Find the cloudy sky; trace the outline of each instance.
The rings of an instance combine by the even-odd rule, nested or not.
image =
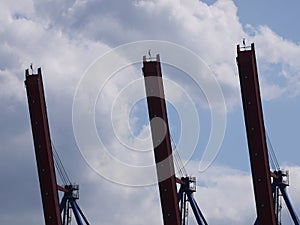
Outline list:
[[[43,224],[43,216],[24,80],[24,71],[32,62],[35,68],[42,68],[52,140],[72,181],[81,185],[79,204],[92,224],[98,225],[125,224],[131,225],[162,224],[162,219],[155,174],[142,76],[142,57],[151,48],[152,55],[160,54],[164,74],[171,133],[188,173],[198,178],[196,198],[209,224],[253,224],[255,217],[255,208],[236,61],[236,46],[245,38],[247,44],[255,43],[262,95],[266,129],[281,167],[290,170],[290,181],[289,194],[298,213],[300,206],[299,192],[300,184],[300,154],[297,148],[300,106],[300,63],[298,59],[300,52],[300,37],[296,21],[300,20],[298,11],[300,3],[295,0],[288,4],[281,1],[257,1],[208,0],[204,1],[192,0],[125,0],[121,1],[93,0],[74,0],[58,1],[21,0],[11,1],[5,0],[0,2],[0,139],[1,143],[0,162],[1,194],[0,223],[13,225],[26,224]],[[182,70],[182,68],[200,68],[200,85],[195,75]],[[87,121],[93,123],[99,142],[92,140]],[[90,104],[93,108],[88,120],[79,113],[87,112],[85,104]],[[291,224],[287,211],[283,209],[283,224]],[[190,55],[197,56],[197,66],[187,59]],[[210,92],[222,94],[217,99],[211,96]],[[170,54],[169,47],[182,54]],[[211,133],[215,129],[221,132],[215,137]],[[140,55],[140,61],[131,59],[136,54]],[[106,74],[108,67],[112,68],[113,74]],[[190,224],[196,224],[191,215]],[[105,61],[110,56],[116,56],[109,61]],[[131,169],[122,169],[125,164]]]

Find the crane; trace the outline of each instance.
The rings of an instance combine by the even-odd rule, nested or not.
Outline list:
[[[161,67],[160,60],[160,56],[156,54],[156,60],[152,60],[151,56],[148,61],[145,55],[143,58],[143,69],[148,108],[149,117],[152,137],[158,182],[164,225],[185,225],[186,207],[187,202],[190,203],[198,224],[207,224],[205,219],[193,196],[193,192],[195,192],[196,182],[195,178],[188,177],[176,178],[173,160],[172,147],[168,122],[167,112],[164,94]],[[180,184],[179,192],[177,194],[177,189],[176,182]],[[179,210],[179,204],[181,205]]]
[[[41,69],[38,67],[37,74],[33,74],[33,70],[31,65],[32,74],[29,74],[29,68],[25,72],[25,84],[27,92],[28,104],[30,116],[35,152],[41,194],[44,216],[45,225],[66,225],[70,224],[70,210],[72,210],[75,216],[77,224],[83,225],[83,221],[87,224],[89,224],[82,211],[76,201],[79,197],[79,186],[75,184],[71,184],[70,182],[63,187],[57,184],[56,176],[53,157],[52,145],[50,135],[44,92]],[[58,190],[64,192],[64,193],[61,203],[59,203]],[[63,168],[60,172],[65,173]],[[59,164],[61,162],[55,162]],[[63,219],[61,216],[63,213]]]
[[[279,169],[272,172],[270,171],[268,151],[264,123],[259,84],[256,60],[254,44],[253,42],[250,47],[244,46],[242,51],[239,45],[237,47],[237,62],[238,68],[244,113],[244,115],[250,160],[255,199],[256,204],[257,218],[255,224],[262,225],[276,225],[281,224],[280,222],[278,210],[278,204],[279,190],[280,190],[295,224],[299,225],[299,220],[287,195],[286,188],[289,183],[285,181],[288,175],[289,174]]]

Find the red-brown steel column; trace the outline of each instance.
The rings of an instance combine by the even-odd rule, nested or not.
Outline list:
[[[244,111],[244,115],[247,134],[248,144],[251,166],[256,204],[258,224],[261,225],[276,225],[274,206],[272,196],[271,181],[269,163],[266,140],[263,116],[258,77],[254,44],[252,44],[250,49],[246,49],[241,52],[240,46],[237,46],[237,61],[239,73],[242,98]]]
[[[38,68],[38,73],[36,74],[29,75],[29,70],[26,70],[26,78],[25,82],[27,93],[29,110],[30,114],[32,131],[34,143],[36,160],[37,164],[40,187],[41,194],[43,206],[45,223],[47,225],[60,225],[62,224],[61,220],[57,188],[57,184],[53,160],[51,143],[45,102],[42,78],[41,69],[42,68]]]
[[[143,62],[143,70],[147,97],[149,116],[154,150],[159,188],[164,225],[180,225],[180,219],[178,201],[176,184],[170,137],[164,94],[161,70],[158,54],[156,61],[147,61],[145,56]]]

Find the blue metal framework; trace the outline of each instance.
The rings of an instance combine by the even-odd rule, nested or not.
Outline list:
[[[276,223],[277,225],[281,225],[281,212],[280,214],[281,208],[281,204],[280,197],[284,197],[283,198],[290,214],[295,225],[300,225],[300,222],[298,217],[296,213],[288,196],[288,194],[285,187],[289,186],[289,176],[288,171],[278,170],[277,170],[272,173],[271,171],[272,183],[272,189],[273,197],[274,207],[276,218]],[[257,218],[254,224],[254,225],[258,225]]]
[[[288,177],[289,176],[288,171],[278,170],[276,171],[275,172],[271,174],[273,179],[272,184],[272,189],[274,202],[276,214],[277,216],[277,223],[281,225],[279,211],[280,211],[279,206],[279,202],[280,192],[285,202],[293,221],[295,225],[300,225],[300,222],[298,217],[287,194],[286,187],[289,186]]]
[[[71,209],[75,217],[76,221],[78,225],[85,225],[83,224],[89,225],[89,223],[87,219],[84,215],[82,211],[76,201],[79,197],[79,185],[75,184],[71,184],[73,185],[65,185],[65,187],[59,190],[64,191],[64,195],[60,203],[60,211],[62,215],[62,221],[63,225],[67,225],[71,224]]]
[[[194,177],[182,177],[181,180],[180,184],[181,184],[178,194],[178,200],[180,205],[181,213],[181,225],[187,225],[187,218],[188,210],[187,212],[188,202],[189,202],[193,211],[195,217],[198,224],[199,225],[208,225],[207,221],[205,219],[203,214],[194,198],[193,193],[196,192],[196,178]]]
[[[85,225],[83,224],[89,225],[89,223],[87,219],[84,215],[82,211],[76,201],[79,197],[79,185],[65,185],[64,190],[64,194],[60,204],[60,211],[62,215],[62,221],[63,225],[67,225],[71,224],[71,218],[70,213],[72,209],[72,211],[75,217],[76,221],[78,225]]]

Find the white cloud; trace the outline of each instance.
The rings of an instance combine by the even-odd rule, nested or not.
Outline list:
[[[73,0],[65,1],[6,1],[1,3],[0,12],[0,89],[1,109],[1,123],[5,129],[1,129],[1,142],[6,151],[1,151],[1,162],[8,156],[15,166],[2,163],[2,172],[15,168],[10,177],[4,173],[0,175],[9,186],[15,185],[20,178],[25,184],[24,193],[18,193],[17,197],[24,197],[24,204],[19,204],[19,199],[12,195],[19,191],[15,189],[6,196],[12,196],[11,205],[6,207],[12,211],[1,210],[0,223],[11,224],[20,224],[19,219],[28,224],[41,224],[43,220],[37,180],[35,167],[31,139],[28,134],[30,128],[23,82],[25,69],[33,62],[35,67],[42,66],[48,106],[54,136],[63,147],[62,154],[72,174],[83,184],[81,197],[82,207],[93,224],[143,224],[162,223],[157,187],[135,188],[124,187],[105,181],[86,168],[86,164],[75,150],[75,142],[72,137],[71,106],[74,91],[82,75],[91,62],[111,48],[121,43],[145,39],[155,39],[171,41],[191,49],[202,57],[212,70],[219,81],[224,92],[227,105],[232,108],[240,101],[239,88],[235,58],[235,45],[241,41],[243,37],[255,41],[259,66],[261,70],[263,95],[265,99],[273,99],[285,95],[294,96],[299,94],[299,63],[297,59],[300,50],[299,45],[284,39],[265,26],[254,28],[254,36],[247,35],[237,16],[237,9],[233,1],[221,0],[210,6],[195,0],[181,1],[96,1]],[[237,170],[220,167],[213,167],[199,175],[194,167],[188,169],[198,175],[199,185],[196,198],[208,221],[217,224],[245,224],[254,222],[254,205],[250,175]],[[141,75],[140,67],[110,82],[103,93],[103,101],[97,107],[100,116],[106,116],[106,121],[96,121],[103,132],[103,137],[114,154],[130,163],[153,163],[152,153],[143,159],[140,155],[130,155],[113,136],[113,132],[109,129],[111,104],[122,88],[130,81]],[[125,95],[123,112],[118,110],[116,120],[118,132],[136,148],[141,147],[141,143],[131,138],[128,127],[128,118],[124,110],[131,110]],[[300,184],[298,177],[300,170],[296,167],[291,169],[291,184],[289,190],[296,206],[300,205],[297,199],[296,189]],[[267,72],[273,64],[280,64],[281,71],[277,76],[285,83],[272,82]],[[144,124],[137,137],[149,136],[149,127]],[[183,86],[197,100],[197,94],[190,90],[187,81]],[[131,178],[136,179],[132,174],[127,174],[123,171],[112,171]],[[14,155],[23,145],[22,154],[16,159]],[[4,199],[6,193],[1,193],[0,198]],[[27,157],[23,158],[25,152],[30,152]],[[32,200],[31,206],[25,205]],[[13,214],[21,215],[17,219]],[[133,128],[137,125],[134,119]],[[17,205],[17,209],[12,208]]]
[[[24,69],[29,67],[30,63],[33,63],[35,69],[41,66],[45,81],[50,91],[57,92],[59,89],[61,94],[66,93],[71,97],[80,77],[91,62],[97,57],[109,49],[105,44],[89,41],[84,41],[70,38],[68,35],[58,28],[45,26],[35,15],[32,11],[31,7],[26,7],[22,10],[22,3],[20,7],[15,6],[4,10],[8,16],[2,19],[2,23],[0,33],[3,38],[0,44],[1,69],[2,73],[11,73],[6,80],[18,80],[17,84],[24,81]],[[14,88],[7,88],[7,92],[11,92],[13,96],[21,90],[18,86]],[[27,5],[32,6],[31,1],[27,1]],[[26,8],[31,8],[25,11]]]
[[[187,170],[192,176],[196,176],[198,185],[196,195],[196,199],[200,208],[205,216],[209,224],[250,224],[254,222],[255,218],[255,208],[251,177],[248,173],[224,166],[212,165],[203,173],[199,173],[199,162],[192,161],[187,164]]]
[[[24,88],[23,82],[18,79],[13,72],[13,71],[4,70],[0,70],[0,99],[2,99],[4,101],[8,99],[12,100],[11,105],[15,105],[13,104],[12,103],[16,103],[15,101],[19,102],[20,101],[26,101],[24,94],[23,88]]]
[[[260,75],[262,82],[262,92],[263,98],[267,100],[274,99],[284,96],[290,97],[291,96],[295,96],[299,94],[299,81],[300,77],[299,70],[300,66],[299,62],[297,58],[300,53],[300,45],[292,42],[280,36],[273,31],[267,26],[260,26],[257,28],[250,28],[254,31],[254,35],[250,38],[255,42],[256,48],[256,52],[258,60],[258,67],[261,68]],[[278,70],[274,70],[273,67],[278,67]]]
[[[201,210],[209,224],[222,224],[226,225],[243,224],[253,224],[256,218],[256,214],[251,174],[224,166],[212,165],[208,170],[203,173],[198,172],[199,162],[194,161],[190,161],[186,168],[190,175],[197,177],[197,190],[195,194],[195,198]],[[82,187],[83,196],[81,202],[84,207],[86,213],[92,220],[95,224],[100,224],[100,221],[105,224],[117,223],[130,224],[153,224],[153,220],[158,224],[162,224],[162,215],[161,211],[157,185],[147,187],[133,188],[111,183],[101,179],[88,171],[84,173],[89,174],[87,182],[89,186],[87,191]],[[290,171],[290,187],[288,187],[288,193],[295,209],[297,209],[300,203],[297,196],[297,191],[300,187],[299,178],[299,166],[287,167]],[[283,213],[282,222],[287,223],[289,219],[286,213],[286,207],[283,203]],[[196,224],[191,208],[189,209],[189,224]],[[106,207],[102,208],[99,202],[106,201]],[[96,189],[93,187],[101,187]],[[93,195],[89,195],[92,191]]]
[[[196,176],[198,185],[195,197],[201,210],[209,224],[253,224],[256,218],[256,213],[252,180],[251,174],[225,166],[212,165],[203,173],[199,173],[198,169],[199,167],[199,162],[191,161],[187,163],[187,170],[192,176]],[[283,168],[290,171],[290,185],[287,189],[287,192],[297,214],[300,215],[298,210],[300,202],[297,193],[300,186],[299,180],[300,176],[300,166],[287,166]],[[283,224],[288,223],[290,219],[290,215],[288,215],[286,206],[283,202],[283,213],[282,220]]]
[[[176,42],[190,48],[202,57],[212,69],[219,81],[224,91],[227,103],[230,108],[238,102],[237,94],[238,90],[237,70],[234,59],[236,55],[235,50],[235,44],[239,43],[243,37],[247,36],[237,16],[237,9],[232,1],[218,1],[210,6],[195,0],[191,0],[187,2],[175,1],[128,1],[116,6],[102,2],[73,1],[44,3],[37,1],[33,3],[28,1],[28,13],[18,18],[11,16],[11,25],[5,30],[6,36],[10,35],[11,39],[15,46],[10,52],[20,58],[22,67],[39,58],[38,65],[47,65],[51,74],[56,74],[57,81],[54,83],[78,82],[78,77],[74,78],[74,74],[81,73],[93,59],[108,49],[102,41],[112,46],[121,43],[143,39],[162,39]],[[265,80],[263,88],[263,97],[267,99],[277,98],[287,92],[291,95],[298,95],[298,77],[296,56],[299,50],[298,46],[277,35],[266,26],[253,28],[255,35],[248,40],[254,40],[257,44],[259,58],[264,58],[263,64],[271,65],[280,61],[285,66],[280,75],[285,77],[287,85],[270,84],[269,78]],[[122,13],[125,7],[127,14]],[[264,71],[259,75],[264,76]],[[19,13],[19,9],[14,11]],[[19,43],[16,47],[15,43]]]

